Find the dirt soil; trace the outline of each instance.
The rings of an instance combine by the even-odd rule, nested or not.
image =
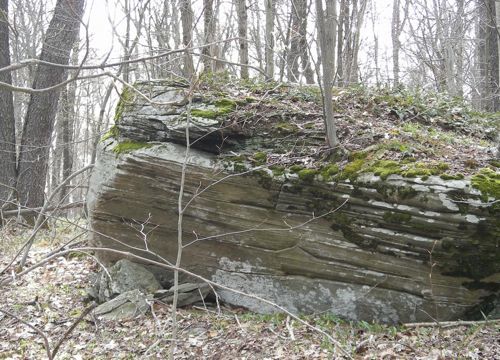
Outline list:
[[[322,335],[283,315],[262,315],[251,313],[243,309],[228,308],[222,304],[219,309],[213,304],[198,304],[178,311],[179,329],[175,359],[347,359]],[[41,334],[19,321],[23,320],[43,332],[53,348],[89,304],[84,301],[91,274],[99,269],[99,264],[90,256],[78,253],[56,259],[1,288],[0,309],[11,313],[18,318],[0,312],[0,359],[47,359]],[[461,326],[409,328],[403,325],[391,326],[362,322],[347,322],[326,313],[302,318],[331,334],[354,359],[500,359],[500,324],[496,323]],[[171,305],[156,302],[151,304],[152,313],[129,321],[103,321],[88,315],[76,327],[64,341],[56,357],[62,359],[162,359],[167,358],[171,344]],[[29,259],[29,266],[46,257],[50,252],[82,231],[71,225],[59,225],[41,233]],[[27,237],[30,231],[12,227],[0,229],[0,268],[5,268],[14,251]]]

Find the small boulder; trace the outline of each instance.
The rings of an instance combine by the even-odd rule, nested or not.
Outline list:
[[[139,290],[145,294],[152,294],[161,289],[161,285],[152,273],[143,266],[125,259],[121,259],[107,271],[102,271],[97,277],[93,288],[87,290],[90,296],[96,299],[101,303],[105,302],[131,290]]]
[[[149,301],[153,300],[151,295],[145,295],[137,289],[135,289],[123,293],[111,300],[100,305],[94,310],[94,314],[98,317],[108,320],[120,320],[131,319],[149,312],[150,306]]]

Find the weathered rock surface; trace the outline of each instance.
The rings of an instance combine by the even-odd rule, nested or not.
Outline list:
[[[281,139],[272,138],[265,130],[249,133],[210,118],[194,117],[190,124],[191,141],[196,141],[187,158],[184,205],[188,204],[183,223],[184,252],[182,266],[215,282],[271,300],[294,312],[305,313],[330,311],[348,319],[390,322],[407,322],[464,318],[481,307],[486,310],[498,297],[500,278],[500,230],[499,211],[494,199],[473,188],[470,179],[444,181],[437,176],[408,178],[393,174],[384,179],[367,172],[352,180],[333,180],[316,173],[298,175],[286,168],[279,173],[228,157],[260,144],[263,148],[287,147],[295,141],[285,127]],[[93,228],[92,241],[96,244],[148,255],[129,247],[145,249],[143,234],[147,234],[147,248],[174,264],[177,250],[177,205],[182,163],[185,155],[184,138],[186,119],[182,88],[155,83],[144,89],[156,101],[169,101],[170,105],[147,105],[136,99],[133,105],[125,106],[117,124],[115,137],[102,142],[96,166],[92,177],[88,202]],[[273,308],[250,298],[220,289],[217,293],[223,301],[259,312],[274,312]],[[193,104],[194,109],[212,109],[216,106],[201,100]],[[103,260],[112,261],[119,258],[109,253],[101,253]],[[122,151],[127,142],[134,144],[132,152]]]
[[[138,290],[145,294],[153,294],[162,287],[151,272],[141,265],[132,262],[126,259],[122,259],[105,271],[101,271],[97,277],[95,283],[89,291],[89,295],[96,299],[100,304],[127,292],[134,290]]]
[[[135,318],[135,317],[146,314],[150,310],[150,305],[147,301],[152,302],[152,295],[147,296],[137,289],[133,290],[127,291],[108,301],[98,306],[94,311],[94,315],[107,320],[122,320]]]
[[[204,283],[185,283],[178,286],[178,295],[177,306],[182,307],[198,302],[202,302],[207,296],[210,292],[210,288],[208,284]],[[170,289],[166,290],[161,290],[157,291],[154,295],[155,299],[157,299],[165,303],[172,303],[174,296],[174,285]]]

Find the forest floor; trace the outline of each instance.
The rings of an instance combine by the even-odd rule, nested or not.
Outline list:
[[[86,316],[67,337],[63,336],[88,305],[84,301],[91,274],[100,267],[91,256],[76,255],[56,258],[3,288],[0,298],[0,309],[11,313],[14,317],[0,312],[0,359],[47,359],[43,336],[19,320],[25,321],[45,334],[52,349],[64,337],[56,358],[65,359],[106,359],[167,358],[171,344],[171,305],[154,302],[150,314],[128,321],[104,321],[96,319],[91,315]],[[218,309],[212,304],[200,305],[178,310],[179,330],[175,359],[343,359],[340,351],[322,335],[284,315],[260,315],[241,309],[222,306]],[[332,335],[354,359],[500,359],[500,323],[423,327],[392,326],[363,322],[347,322],[333,316],[323,314],[302,318]],[[44,258],[51,250],[75,236],[75,228],[58,226],[56,230],[45,230],[40,233],[28,263],[30,265]],[[4,268],[11,258],[15,248],[25,240],[30,231],[12,227],[0,231],[0,268]]]

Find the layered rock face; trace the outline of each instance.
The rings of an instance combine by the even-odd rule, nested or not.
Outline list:
[[[192,147],[186,157],[185,134],[187,123],[186,90],[177,84],[156,82],[138,85],[157,105],[148,104],[137,96],[124,97],[117,113],[117,125],[101,144],[97,163],[91,181],[88,204],[93,228],[92,241],[98,245],[145,254],[142,250],[146,247],[174,264],[177,251],[178,203],[182,165],[186,160],[183,231],[183,267],[220,284],[266,298],[296,313],[331,312],[351,320],[374,320],[391,323],[465,318],[478,309],[488,312],[498,296],[500,277],[500,220],[496,200],[472,187],[470,179],[444,180],[437,176],[405,178],[397,174],[380,177],[368,171],[350,179],[336,175],[326,167],[319,171],[282,166],[271,166],[263,160],[267,149],[286,149],[297,142],[297,137],[280,121],[274,134],[265,126],[249,131],[225,118],[239,103],[194,97],[189,125]],[[273,308],[254,299],[219,289],[218,294],[223,301],[259,312],[274,312]],[[310,145],[323,142],[321,133],[311,130],[307,135]],[[117,261],[116,255],[101,253],[102,260]]]

